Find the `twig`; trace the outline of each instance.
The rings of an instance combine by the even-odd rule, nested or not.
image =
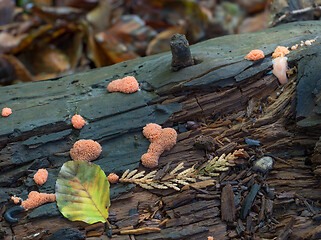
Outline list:
[[[136,229],[130,230],[128,230],[120,231],[121,236],[122,235],[126,234],[125,235],[129,234],[130,235],[139,235],[143,234],[156,232],[160,232],[161,230],[160,228],[150,227],[145,227]]]
[[[292,164],[281,158],[274,156],[273,157],[274,159],[281,162],[294,168],[296,167]]]
[[[298,15],[313,11],[321,11],[321,6],[316,6],[318,7],[309,7],[301,9],[290,11],[286,13],[281,16],[274,22],[273,26],[275,26],[281,22],[283,20],[289,16]]]

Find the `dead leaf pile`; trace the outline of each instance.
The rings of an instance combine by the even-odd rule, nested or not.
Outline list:
[[[269,17],[270,0],[228,1],[202,0],[198,1],[186,0],[166,0],[162,1],[150,0],[59,0],[0,0],[0,84],[4,85],[53,78],[82,71],[93,68],[105,66],[143,56],[159,53],[170,49],[169,44],[170,37],[175,33],[185,34],[191,44],[211,38],[228,34],[257,31],[267,27],[267,17]]]

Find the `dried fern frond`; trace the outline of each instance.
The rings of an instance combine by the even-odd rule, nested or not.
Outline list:
[[[137,182],[139,183],[135,183],[137,184],[141,187],[145,189],[155,189],[153,187],[147,184],[141,183]]]
[[[144,176],[143,179],[150,179],[154,178],[155,174],[156,176],[157,171],[155,170],[151,172]]]
[[[134,175],[132,178],[132,179],[136,179],[142,177],[144,177],[145,171],[143,171],[139,172],[139,173]]]
[[[187,185],[190,183],[195,183],[197,180],[196,170],[195,172],[194,166],[190,168],[184,169],[184,164],[185,163],[181,162],[170,172],[164,176],[159,179],[153,179],[159,171],[153,171],[145,175],[145,171],[138,172],[138,170],[136,169],[132,171],[127,170],[119,180],[119,182],[129,183],[133,183],[138,185],[146,189],[166,189],[171,188],[180,191],[178,184],[183,185]],[[167,170],[162,172],[167,173]],[[184,171],[178,172],[183,169]],[[165,168],[169,168],[166,165]]]
[[[177,191],[178,191],[182,190],[178,187],[177,188],[177,184],[168,182],[164,182],[164,186],[165,185],[171,188],[172,188]]]
[[[132,171],[126,176],[126,179],[130,179],[131,177],[135,175],[138,170],[136,169]]]
[[[219,176],[219,172],[227,171],[231,165],[232,166],[234,165],[229,162],[233,161],[238,158],[238,157],[233,154],[229,153],[228,155],[224,154],[222,154],[219,158],[218,156],[214,157],[202,165],[198,170],[198,174],[203,175],[212,176],[210,177]]]
[[[184,163],[182,162],[178,164],[177,167],[172,170],[169,174],[169,175],[173,175],[178,171],[184,168]]]
[[[150,185],[151,186],[158,189],[168,189],[168,187],[162,184],[154,182],[151,182],[149,183]]]
[[[187,169],[179,173],[178,176],[187,176],[189,174],[193,173],[195,171],[194,166],[192,167]]]
[[[188,186],[192,184],[196,184],[200,186],[207,186],[206,184],[207,182],[212,184],[213,179],[210,181],[211,177],[219,176],[220,172],[226,171],[230,168],[228,167],[233,166],[234,159],[235,161],[242,152],[238,150],[233,153],[234,154],[229,153],[229,155],[223,154],[219,157],[212,156],[208,161],[203,164],[197,169],[194,168],[195,166],[190,167],[185,169],[184,162],[180,162],[171,172],[170,170],[170,164],[167,164],[164,168],[157,171],[155,170],[146,174],[144,170],[139,172],[136,168],[134,171],[126,170],[122,176],[119,180],[119,182],[128,183],[133,183],[138,185],[146,189],[166,189],[171,188],[180,191],[184,186]],[[201,182],[196,181],[201,179]]]
[[[187,185],[191,183],[188,182],[183,180],[177,179],[173,179],[172,182],[175,182],[183,185]],[[196,178],[195,181],[196,183]]]
[[[129,172],[131,170],[127,169],[123,174],[121,177],[121,178],[125,178]]]

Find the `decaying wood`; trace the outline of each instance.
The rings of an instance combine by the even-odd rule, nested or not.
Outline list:
[[[224,221],[230,222],[234,222],[236,217],[235,201],[232,187],[229,183],[224,187],[222,188],[221,201],[221,219]]]
[[[284,228],[280,235],[279,235],[277,239],[280,240],[287,240],[292,232],[293,231],[293,227],[295,220],[296,219],[292,218],[291,219],[288,223]]]
[[[160,232],[137,235],[134,239],[206,239],[207,235],[219,239],[239,238],[243,236],[261,239],[281,236],[290,218],[294,216],[293,232],[288,234],[295,239],[308,239],[319,234],[317,227],[321,196],[321,181],[317,177],[320,152],[318,140],[321,134],[320,88],[319,79],[321,56],[320,33],[321,27],[319,22],[301,22],[284,25],[258,33],[222,37],[191,46],[191,53],[198,63],[175,72],[171,71],[171,54],[167,53],[126,62],[92,71],[60,78],[0,88],[0,103],[13,109],[13,114],[7,118],[0,118],[0,209],[8,209],[14,205],[8,201],[13,194],[26,199],[29,191],[34,190],[50,193],[54,192],[55,181],[61,165],[69,159],[68,151],[77,139],[95,139],[102,145],[103,151],[99,159],[95,161],[106,173],[115,172],[122,175],[125,170],[148,170],[139,165],[141,156],[148,150],[149,141],[140,133],[145,124],[152,122],[176,128],[179,132],[177,145],[170,151],[163,153],[159,161],[159,172],[154,179],[162,179],[180,163],[184,162],[184,168],[198,167],[210,160],[237,150],[240,156],[218,176],[211,176],[212,183],[205,190],[191,185],[188,191],[178,192],[172,189],[147,191],[130,184],[121,183],[111,186],[111,203],[109,220],[113,227],[115,239],[125,239],[119,232],[141,229],[158,228]],[[10,226],[1,219],[0,228],[5,237],[15,236],[17,240],[40,232],[44,240],[59,229],[67,227],[79,229],[91,237],[101,231],[95,230],[82,223],[69,221],[61,217],[54,202],[22,214],[19,223]],[[279,86],[277,79],[269,73],[272,65],[271,54],[278,45],[290,46],[301,41],[315,38],[316,42],[310,46],[304,46],[288,55],[289,66],[296,69],[285,86]],[[140,84],[141,91],[133,94],[108,93],[105,88],[111,80],[134,74]],[[233,193],[236,212],[228,228],[221,218],[225,215],[220,197],[230,182],[229,195]],[[253,162],[265,155],[276,158],[272,169],[265,174],[252,171]],[[37,168],[47,168],[50,174],[47,183],[40,187],[33,182],[32,178]],[[262,49],[266,56],[261,62],[244,61],[244,56],[252,49]],[[80,114],[90,123],[80,130],[71,128],[70,117],[76,113]],[[212,141],[209,148],[194,148],[195,141],[201,136]],[[244,138],[260,141],[260,146],[248,146]],[[186,121],[194,121],[196,128],[189,130],[185,129]]]
[[[177,71],[181,69],[182,68],[190,66],[194,64],[194,60],[191,55],[190,49],[189,48],[189,44],[185,36],[186,35],[178,34],[174,34],[171,39],[170,44],[172,55],[172,59],[171,68],[173,71]]]

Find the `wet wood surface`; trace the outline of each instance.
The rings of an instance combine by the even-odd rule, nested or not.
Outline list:
[[[211,40],[192,46],[191,51],[197,64],[174,72],[170,70],[171,54],[167,53],[134,60],[87,72],[55,79],[0,88],[0,104],[13,109],[11,117],[0,119],[0,194],[1,214],[14,205],[8,200],[13,194],[25,199],[31,190],[53,193],[57,175],[62,164],[70,159],[68,152],[77,139],[94,139],[102,145],[102,155],[95,161],[107,174],[111,172],[122,173],[125,169],[143,168],[140,164],[140,156],[147,151],[149,143],[141,133],[143,125],[152,122],[172,127],[178,131],[178,143],[172,150],[164,153],[159,160],[159,169],[169,163],[172,167],[183,161],[186,168],[203,162],[213,156],[219,156],[243,148],[247,154],[237,160],[234,167],[214,178],[218,183],[203,189],[193,188],[180,192],[173,190],[156,190],[148,191],[132,185],[117,184],[111,187],[112,202],[109,219],[113,227],[113,239],[206,239],[208,235],[218,239],[257,239],[277,237],[281,239],[317,239],[321,232],[320,225],[321,194],[320,173],[320,87],[319,80],[321,53],[319,34],[321,29],[320,22],[304,22],[284,25],[258,33],[228,36]],[[87,239],[107,239],[102,225],[89,226],[80,222],[71,222],[61,216],[54,202],[22,214],[20,222],[9,226],[1,217],[0,232],[5,239],[46,239],[58,229],[69,227],[77,229],[87,235]],[[290,46],[301,41],[316,38],[316,42],[310,46],[303,46],[287,56],[292,73],[286,86],[279,86],[277,79],[271,73],[271,55],[277,45]],[[140,84],[142,90],[133,94],[108,93],[106,89],[108,82],[128,75],[134,75]],[[254,162],[264,156],[271,156],[274,160],[273,168],[265,173],[252,170]],[[49,181],[39,188],[31,178],[38,168],[47,168],[49,172]],[[244,56],[252,49],[262,49],[267,56],[264,60],[256,63],[244,60]],[[69,120],[76,113],[80,114],[90,123],[80,130],[73,129]],[[210,137],[214,146],[212,150],[195,147],[198,137]],[[199,127],[191,130],[186,129],[186,121],[194,121]],[[250,146],[244,138],[259,141],[259,146]],[[231,205],[231,214],[225,211]],[[309,90],[314,96],[308,95]]]

